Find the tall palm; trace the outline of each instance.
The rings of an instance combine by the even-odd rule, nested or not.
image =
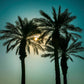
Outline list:
[[[60,84],[60,75],[59,64],[58,53],[58,49],[62,46],[60,46],[62,43],[62,41],[65,35],[65,32],[67,31],[73,40],[75,40],[76,37],[80,37],[80,35],[79,35],[74,32],[68,32],[67,30],[76,31],[76,32],[80,32],[82,30],[78,27],[76,27],[73,25],[69,23],[77,17],[73,16],[69,16],[72,14],[68,12],[68,9],[67,9],[63,12],[61,14],[61,7],[59,7],[58,15],[56,12],[54,7],[52,7],[53,13],[53,19],[47,14],[43,11],[41,9],[40,14],[45,18],[41,18],[37,19],[35,17],[35,22],[38,23],[39,29],[43,30],[43,36],[42,34],[40,38],[43,38],[48,35],[49,36],[46,42],[46,45],[52,38],[52,45],[54,48],[55,63],[55,70],[56,74],[55,72],[56,78],[56,84]],[[75,35],[75,38],[74,37]]]
[[[27,55],[27,50],[30,54],[30,46],[32,46],[34,50],[34,52],[38,54],[38,49],[44,50],[43,49],[37,42],[33,40],[35,34],[41,33],[37,28],[37,27],[33,22],[33,20],[28,21],[25,17],[23,21],[18,15],[18,22],[17,20],[15,25],[14,25],[10,23],[7,23],[6,28],[5,30],[0,30],[0,35],[1,33],[0,40],[7,40],[2,44],[5,46],[7,46],[7,52],[10,52],[8,51],[15,49],[13,48],[17,47],[16,54],[19,54],[20,55],[19,59],[20,57],[22,70],[22,75],[21,84],[25,84],[25,58]]]

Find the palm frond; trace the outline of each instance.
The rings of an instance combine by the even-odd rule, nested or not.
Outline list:
[[[28,19],[26,18],[24,18],[24,21],[25,25],[28,24]]]
[[[47,19],[41,18],[34,18],[33,20],[35,24],[39,27],[52,26],[52,22],[51,24]]]
[[[36,43],[37,48],[42,51],[46,50],[40,45],[41,44]]]
[[[80,41],[76,43],[73,45],[73,48],[79,48],[81,46],[82,42]]]
[[[52,23],[53,23],[53,20],[49,17],[51,16],[47,16],[49,15],[44,12],[45,11],[40,10],[40,14]]]
[[[20,23],[22,30],[23,28],[23,22],[20,16],[18,16],[18,19]]]
[[[56,23],[57,21],[57,15],[54,7],[52,7],[53,13],[53,18],[55,21]]]
[[[27,32],[27,37],[29,37],[39,34],[41,34],[41,30],[37,29],[35,29],[33,30],[28,33]]]
[[[55,28],[44,27],[42,28],[38,28],[43,31],[44,30],[53,31],[54,29]]]
[[[73,63],[73,60],[70,56],[69,58]]]
[[[55,52],[51,53],[50,58],[56,57],[54,55],[54,53]]]
[[[37,47],[34,47],[34,54],[37,53],[35,54],[39,54]]]
[[[32,45],[34,52],[34,53],[38,54],[38,50],[44,51],[45,49],[38,43],[30,41],[30,45]]]
[[[81,55],[71,54],[72,55],[79,58],[84,60],[84,57],[80,56]]]
[[[48,45],[52,45],[52,41],[50,41],[49,40]]]
[[[77,47],[79,48],[75,48],[68,51],[68,53],[75,53],[84,51],[84,47]]]
[[[65,55],[69,57],[67,58],[70,59],[73,63],[73,58],[72,60],[71,56],[67,55]]]
[[[61,6],[59,6],[58,15],[58,21],[60,19],[61,11]]]
[[[55,60],[54,54],[52,53],[44,53],[46,54],[42,54],[41,57],[50,57],[51,59],[51,63],[54,59]]]
[[[55,60],[55,58],[54,58],[50,60],[52,61],[51,62]]]
[[[47,40],[45,44],[47,44],[50,40],[52,37],[52,35],[50,35]]]
[[[69,16],[65,22],[66,23],[64,24],[69,23],[75,19],[76,19],[76,16],[70,16],[70,18]]]
[[[4,45],[4,46],[8,44],[9,43],[11,43],[17,40],[17,38],[13,38],[9,40],[8,40],[2,44]]]
[[[7,38],[12,38],[14,36],[4,35],[2,36],[0,36],[0,40],[9,39]]]
[[[76,38],[81,38],[81,36],[79,34],[75,33],[70,33],[72,37],[74,36]]]
[[[43,54],[42,53],[41,57],[49,57],[53,54],[47,53]]]
[[[19,52],[20,46],[18,46],[16,50],[16,56]]]
[[[15,26],[12,24],[8,22],[7,21],[7,25],[5,27],[10,30],[14,30]]]
[[[31,46],[27,45],[27,49],[30,55],[30,47]]]
[[[1,35],[2,34],[4,34],[11,35],[9,34],[16,35],[23,36],[16,30],[0,30]]]
[[[54,48],[50,46],[46,45],[45,50],[49,52],[53,52],[54,50]]]
[[[78,47],[82,45],[80,44],[83,42],[78,42],[77,44],[77,40],[74,40],[66,50],[67,51],[71,50],[72,49],[76,48],[77,45]]]
[[[66,25],[66,27],[67,29],[72,31],[81,32],[83,30],[79,27],[75,27],[74,25]]]
[[[50,32],[50,30],[46,30],[48,31],[44,31],[43,34],[40,35],[39,39],[44,39]]]
[[[60,14],[60,16],[59,20],[64,21],[66,21],[68,18],[68,9],[64,9],[66,10],[64,12]]]
[[[20,29],[20,23],[17,21],[15,21],[17,27],[18,26]]]
[[[7,46],[7,53],[12,49],[13,50],[19,43],[20,42],[16,42],[16,43],[10,46],[10,42]]]

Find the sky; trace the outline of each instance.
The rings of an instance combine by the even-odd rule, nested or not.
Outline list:
[[[83,30],[81,33],[82,39],[81,39],[83,42],[83,47],[84,45],[84,0],[0,0],[0,30],[5,29],[6,23],[6,22],[10,22],[14,24],[14,23],[17,19],[18,16],[21,16],[22,18],[27,17],[28,19],[29,20],[33,18],[37,18],[41,17],[39,10],[43,10],[47,13],[52,17],[52,6],[56,8],[57,11],[59,6],[63,7],[62,8],[62,11],[68,8],[71,13],[72,11],[72,15],[78,16],[77,17],[72,23],[76,26],[78,26],[82,28]],[[26,70],[26,84],[55,84],[55,75],[54,66],[54,62],[51,63],[49,58],[42,58],[40,55],[42,52],[38,55],[34,55],[32,51],[32,54],[28,55],[26,59],[25,58]],[[19,56],[17,55],[15,55],[15,50],[11,51],[8,53],[6,53],[6,47],[5,47],[2,45],[3,41],[0,41],[0,84],[20,84],[21,76],[21,65],[20,67],[21,61],[20,63]],[[76,58],[73,57],[74,62],[68,61],[68,68],[69,66],[68,73],[68,84],[84,84],[84,61],[80,59]],[[80,53],[81,56],[84,56],[84,53]],[[62,80],[62,76],[61,74],[61,78]]]

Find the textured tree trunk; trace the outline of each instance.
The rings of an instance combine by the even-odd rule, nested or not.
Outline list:
[[[23,59],[22,61],[21,59],[21,63],[22,73],[21,84],[25,84],[25,59]]]
[[[56,84],[61,84],[60,79],[60,74],[59,63],[58,52],[55,51],[55,78]]]

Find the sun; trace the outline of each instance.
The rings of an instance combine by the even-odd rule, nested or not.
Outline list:
[[[36,37],[34,37],[34,40],[37,41],[39,39]]]
[[[34,36],[34,41],[38,41],[39,35],[35,35],[37,36]]]

